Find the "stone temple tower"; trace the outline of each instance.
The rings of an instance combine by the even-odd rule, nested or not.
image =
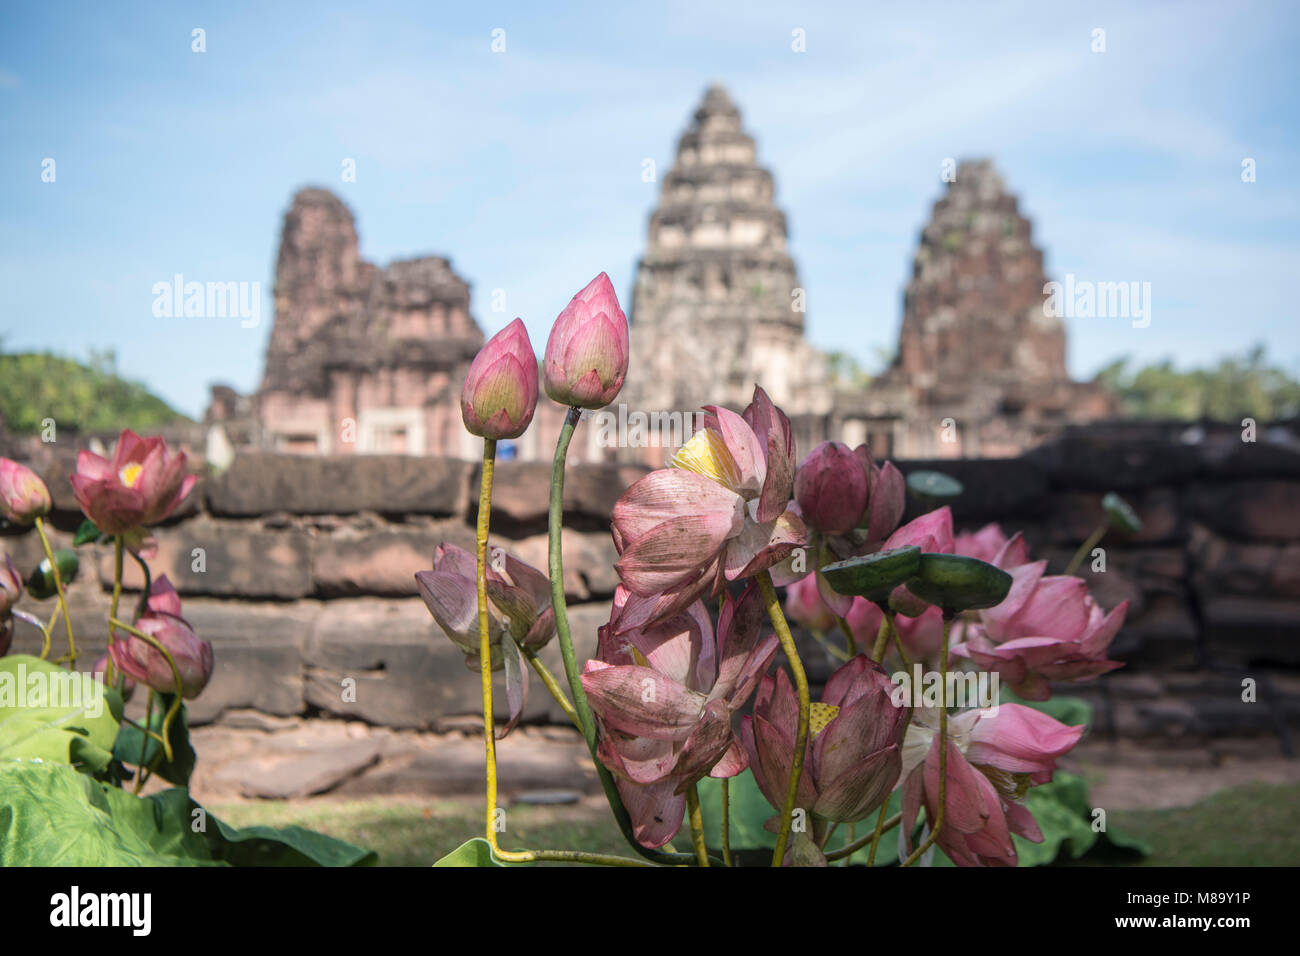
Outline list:
[[[786,215],[775,205],[773,174],[756,163],[755,140],[743,130],[740,113],[722,86],[710,86],[678,144],[675,162],[662,181],[660,201],[650,218],[648,244],[638,269],[630,317],[632,359],[624,401],[634,410],[691,412],[707,402],[739,408],[747,403],[757,382],[789,413],[827,411],[831,400],[824,358],[804,340],[804,293],[787,246]]]
[[[1032,387],[1069,381],[1065,361],[1066,333],[1062,321],[1043,312],[1045,277],[1042,252],[1032,242],[1031,223],[1018,211],[1018,203],[988,159],[963,161],[923,230],[905,295],[897,365],[910,384],[938,402],[969,393],[971,385],[978,383]]]
[[[962,161],[923,229],[905,293],[897,359],[871,386],[875,394],[898,396],[901,415],[894,428],[893,453],[908,457],[1005,456],[1020,453],[1063,425],[1101,418],[1113,411],[1105,393],[1097,384],[1071,382],[1066,365],[1066,330],[1062,320],[1044,312],[1046,278],[1042,251],[1034,244],[1031,226],[990,160],[978,159]]]

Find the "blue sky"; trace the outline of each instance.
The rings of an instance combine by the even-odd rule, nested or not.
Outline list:
[[[8,4],[0,14],[0,324],[6,350],[47,349],[84,359],[91,349],[115,348],[120,368],[192,415],[202,412],[213,380],[251,391],[261,377],[278,229],[294,190],[311,183],[334,189],[356,213],[363,257],[379,263],[426,253],[446,254],[474,287],[473,314],[489,334],[520,314],[539,349],[555,314],[595,273],[608,271],[626,307],[658,184],[641,181],[643,158],[667,171],[679,136],[708,82],[723,81],[739,104],[789,218],[792,249],[808,292],[808,335],[818,347],[848,350],[869,366],[894,343],[916,237],[940,191],[943,159],[991,155],[1033,222],[1052,278],[1151,282],[1152,324],[1140,330],[1123,318],[1071,319],[1070,367],[1084,377],[1121,354],[1197,365],[1265,341],[1276,360],[1300,370],[1295,282],[1300,273],[1300,66],[1300,13],[1294,3],[926,4],[668,3],[530,4],[340,3],[306,4]],[[154,317],[152,285],[177,273],[201,281],[261,281],[265,299],[261,327],[243,329],[238,319]],[[492,312],[492,289],[505,289],[508,313]],[[1241,182],[1243,158],[1256,160],[1257,182]],[[206,30],[206,53],[191,52],[193,28]],[[341,181],[343,159],[356,159],[356,182]],[[1105,29],[1106,52],[1091,52],[1093,29]],[[43,159],[55,159],[56,181],[41,182]],[[491,51],[495,28],[505,30],[505,53]],[[804,30],[806,53],[791,50],[793,30]]]

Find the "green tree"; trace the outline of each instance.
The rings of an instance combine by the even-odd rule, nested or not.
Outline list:
[[[1243,355],[1224,357],[1214,367],[1180,371],[1167,359],[1135,369],[1130,368],[1130,359],[1122,358],[1110,364],[1097,375],[1100,382],[1119,396],[1124,412],[1134,417],[1152,419],[1237,421],[1248,416],[1264,422],[1300,416],[1300,382],[1284,369],[1269,362],[1264,345],[1256,345]]]
[[[0,354],[0,413],[10,431],[17,433],[37,433],[44,419],[51,418],[61,426],[90,431],[114,431],[126,427],[140,431],[187,419],[148,391],[144,385],[122,379],[116,374],[116,355],[110,351],[92,351],[87,365],[47,353]]]

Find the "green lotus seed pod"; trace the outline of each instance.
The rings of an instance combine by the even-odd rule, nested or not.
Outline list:
[[[1109,519],[1113,527],[1130,534],[1140,532],[1144,524],[1129,504],[1113,492],[1105,494],[1102,500],[1102,507]]]
[[[960,481],[940,472],[928,470],[913,471],[906,477],[906,486],[912,494],[923,501],[939,504],[951,501],[961,495],[964,489]]]
[[[914,545],[848,559],[823,567],[820,572],[833,589],[841,594],[861,596],[876,603],[884,601],[894,589],[918,573],[919,568],[920,548]]]
[[[947,617],[964,611],[994,607],[1006,598],[1013,581],[1011,575],[993,565],[975,558],[959,555],[922,553],[919,559],[918,574],[906,583],[907,590],[941,609]]]
[[[54,575],[47,557],[37,567],[31,574],[26,583],[27,592],[39,601],[54,597],[58,592]],[[75,551],[67,549],[61,549],[54,552],[54,556],[63,585],[67,587],[75,578],[79,569],[79,560]]]

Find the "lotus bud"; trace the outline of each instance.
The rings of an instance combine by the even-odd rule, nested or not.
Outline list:
[[[828,441],[820,444],[804,459],[795,476],[794,494],[806,524],[827,534],[843,534],[854,528],[866,508],[868,491],[868,475],[861,461],[848,446],[838,442]]]
[[[200,640],[185,620],[172,614],[148,612],[137,621],[136,628],[156,640],[171,654],[181,678],[181,695],[187,699],[195,698],[209,682],[214,666],[213,648],[209,642]],[[176,679],[165,656],[150,644],[134,635],[117,635],[108,650],[117,670],[160,693],[176,693]]]
[[[488,341],[474,358],[465,380],[461,398],[462,415],[466,429],[474,435],[493,440],[518,438],[526,430],[534,415],[538,396],[538,374],[536,357],[522,320],[517,318]]]
[[[544,376],[546,392],[556,402],[565,406],[596,409],[609,405],[619,393],[625,381],[629,362],[629,333],[627,321],[608,276],[602,272],[574,297],[557,318],[550,332],[544,358]]]
[[[29,525],[38,517],[48,514],[52,506],[49,490],[41,479],[28,467],[6,458],[0,458],[0,515],[16,525]]]

